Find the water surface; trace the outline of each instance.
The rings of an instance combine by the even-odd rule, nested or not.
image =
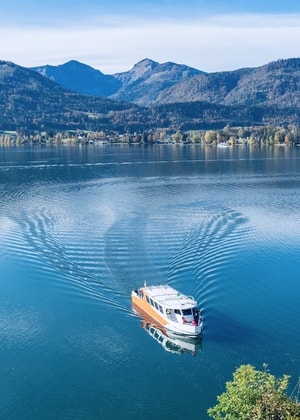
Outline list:
[[[240,147],[221,149],[213,147],[164,145],[146,146],[93,146],[83,147],[16,147],[0,149],[0,379],[0,417],[4,419],[135,419],[172,418],[207,419],[206,409],[214,404],[237,366],[248,362],[259,368],[266,362],[274,375],[290,374],[292,389],[300,373],[299,311],[300,234],[299,211],[300,149],[287,147],[259,148]],[[166,283],[196,298],[202,308],[205,327],[202,342],[191,344],[157,341],[145,323],[131,311],[130,291],[146,281],[150,284]]]

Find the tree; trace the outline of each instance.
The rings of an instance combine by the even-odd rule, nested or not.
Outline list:
[[[199,132],[194,132],[190,134],[190,142],[195,143],[201,143],[201,136]]]
[[[205,132],[204,139],[206,144],[210,144],[214,142],[215,140],[216,142],[217,136],[217,132],[212,130],[210,130]]]
[[[183,139],[183,133],[180,131],[178,131],[172,136],[174,140],[176,143],[180,143]]]
[[[267,365],[264,365],[264,371],[257,370],[251,365],[242,365],[233,373],[233,381],[226,383],[226,392],[217,397],[218,402],[215,407],[208,409],[209,416],[216,420],[226,419],[227,420],[293,420],[300,419],[300,404],[296,401],[292,400],[285,392],[288,385],[289,378],[286,374],[280,379],[276,378],[267,371]]]

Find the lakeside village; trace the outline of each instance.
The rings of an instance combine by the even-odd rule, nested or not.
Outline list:
[[[222,129],[214,130],[196,130],[184,132],[185,131],[166,129],[159,129],[148,131],[141,133],[127,133],[123,134],[113,131],[101,131],[97,132],[80,130],[59,132],[49,131],[36,131],[29,133],[24,133],[16,131],[0,131],[0,146],[14,146],[41,144],[58,146],[69,145],[90,145],[113,144],[200,144],[222,146],[249,145],[269,146],[278,145],[300,145],[300,127],[296,126],[282,127],[261,126],[253,127],[233,127],[227,126]]]

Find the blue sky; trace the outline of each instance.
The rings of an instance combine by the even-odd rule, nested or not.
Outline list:
[[[76,0],[10,0],[1,4],[0,25],[0,60],[8,60],[27,67],[49,64],[56,65],[75,59],[109,74],[129,70],[136,63],[144,58],[150,58],[161,63],[168,61],[184,64],[209,72],[235,69],[245,67],[255,67],[282,58],[300,57],[300,0],[256,0],[250,1],[244,0],[127,0]]]

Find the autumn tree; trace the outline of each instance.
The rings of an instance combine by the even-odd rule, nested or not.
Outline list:
[[[209,416],[216,420],[226,419],[227,420],[293,420],[300,419],[300,406],[298,402],[291,399],[286,393],[289,377],[286,375],[279,379],[276,378],[267,371],[267,365],[264,365],[264,371],[257,370],[251,365],[242,365],[234,372],[232,381],[226,383],[226,391],[217,398],[218,402],[216,406],[208,410]]]
[[[204,139],[206,144],[210,144],[216,141],[217,139],[217,132],[212,130],[209,130],[205,132]]]

